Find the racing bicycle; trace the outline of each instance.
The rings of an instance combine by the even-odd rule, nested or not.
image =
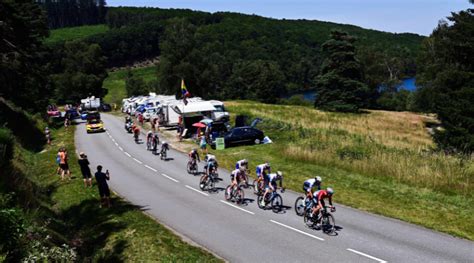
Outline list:
[[[198,165],[196,160],[194,158],[193,160],[189,160],[187,164],[187,171],[189,174],[193,174],[194,175],[198,173]]]
[[[204,190],[211,191],[216,191],[215,184],[216,184],[218,180],[216,176],[217,174],[212,171],[207,177],[206,174],[202,175],[200,179],[200,185],[199,185],[201,190],[206,191]]]
[[[276,190],[271,191],[273,192],[267,194],[265,197],[264,205],[262,206],[261,202],[263,198],[263,194],[259,195],[257,199],[258,206],[262,209],[266,209],[269,204],[273,212],[277,213],[283,210],[283,200],[280,194],[278,194]],[[283,193],[285,188],[281,188],[281,193]]]
[[[318,216],[315,216],[311,217],[311,209],[307,209],[305,212],[304,217],[304,221],[307,226],[311,228],[318,228],[318,223],[321,223],[320,224],[319,228],[325,233],[329,235],[331,235],[335,234],[336,228],[334,216],[330,213],[336,211],[334,207],[330,212],[326,209],[331,207],[327,206],[326,206],[319,210],[320,211]]]
[[[228,201],[234,201],[238,204],[242,204],[244,201],[244,192],[242,188],[238,185],[233,187],[230,185],[228,185],[225,190],[225,199]]]

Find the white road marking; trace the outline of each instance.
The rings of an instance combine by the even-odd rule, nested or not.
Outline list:
[[[381,263],[386,263],[387,261],[380,259],[364,253],[350,248],[346,249],[349,251],[360,255],[377,261]]]
[[[117,146],[119,146],[118,143],[115,142],[114,144]]]
[[[116,142],[114,138],[112,138],[110,139],[114,142]]]
[[[272,220],[269,221],[276,224],[277,224],[284,227],[292,230],[302,234],[313,238],[316,239],[323,241],[324,241],[324,239],[307,233],[303,231],[297,229],[286,225],[276,221]]]
[[[120,151],[123,151],[123,148],[119,146],[120,147],[118,147]]]
[[[135,158],[133,158],[133,160],[140,164],[141,164],[143,163],[139,160]]]
[[[129,157],[131,157],[131,155],[127,152],[125,152],[123,153]]]
[[[254,215],[255,213],[244,209],[230,203],[226,201],[222,200],[219,201],[227,205],[231,206],[247,213]]]
[[[157,172],[157,170],[147,165],[144,165],[145,167],[155,172]]]
[[[201,194],[207,196],[209,196],[209,194],[203,192],[187,185],[185,185],[185,187]]]
[[[178,183],[179,181],[167,175],[162,173],[162,177],[163,176],[173,181]]]

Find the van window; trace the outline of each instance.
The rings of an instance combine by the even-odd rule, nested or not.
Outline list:
[[[216,107],[216,112],[224,112],[225,111],[223,105],[217,105],[219,106],[214,105],[215,109]]]

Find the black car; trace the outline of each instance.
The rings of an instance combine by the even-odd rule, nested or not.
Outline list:
[[[236,127],[227,132],[224,136],[225,147],[229,147],[238,145],[243,144],[259,144],[263,141],[264,137],[264,133],[256,128],[249,126],[245,126],[241,127]],[[212,146],[215,147],[214,143]]]

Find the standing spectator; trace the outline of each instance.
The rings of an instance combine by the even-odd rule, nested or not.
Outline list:
[[[110,192],[107,181],[110,180],[110,175],[108,169],[105,174],[102,171],[102,166],[98,164],[97,168],[97,172],[95,174],[96,181],[99,189],[99,193],[101,200],[101,207],[105,206],[104,205],[104,203],[106,207],[110,207]]]
[[[46,127],[45,130],[45,135],[47,142],[48,145],[51,145],[51,135],[50,131],[48,127]]]
[[[63,149],[62,147],[58,149],[58,152],[56,156],[56,162],[58,166],[57,167],[56,174],[59,175],[60,175],[62,170],[61,167],[60,163],[61,157],[61,153]]]
[[[88,185],[90,187],[92,187],[92,183],[91,172],[89,166],[90,163],[89,162],[86,155],[82,152],[79,154],[80,158],[78,161],[78,162],[80,166],[82,175],[83,175],[84,185],[87,189]]]
[[[65,180],[65,176],[66,174],[69,180],[71,179],[70,174],[70,172],[68,164],[68,157],[67,150],[64,148],[62,148],[62,150],[60,153],[60,158],[61,176],[61,180]]]
[[[204,155],[207,154],[207,145],[206,138],[201,132],[200,143],[200,149],[202,150],[202,154]]]

